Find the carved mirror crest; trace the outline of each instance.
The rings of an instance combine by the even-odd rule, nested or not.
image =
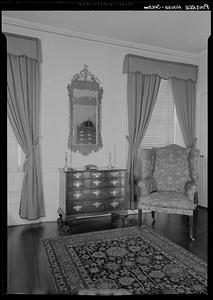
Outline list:
[[[69,129],[68,148],[75,152],[78,151],[83,155],[87,155],[92,152],[95,152],[102,148],[101,125],[101,102],[103,90],[97,77],[93,74],[89,72],[87,65],[84,65],[84,69],[80,71],[80,73],[75,74],[72,79],[70,85],[69,83],[67,87],[69,95]]]

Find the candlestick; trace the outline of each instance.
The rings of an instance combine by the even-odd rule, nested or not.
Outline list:
[[[109,164],[108,168],[111,169],[113,168],[112,163],[111,151],[110,153],[109,151]]]
[[[113,144],[113,165],[116,166],[116,144]]]
[[[72,170],[72,150],[70,148],[70,167]]]
[[[67,159],[67,152],[65,152],[65,164],[64,169],[66,172],[68,168]]]

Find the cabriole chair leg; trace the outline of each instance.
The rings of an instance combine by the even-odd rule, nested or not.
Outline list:
[[[142,226],[142,209],[138,209],[138,225],[140,229]]]
[[[190,216],[189,217],[189,232],[190,238],[194,243],[195,239],[193,235],[193,215],[192,215]]]
[[[153,211],[152,210],[151,215],[153,220],[152,223],[155,223],[155,212]]]

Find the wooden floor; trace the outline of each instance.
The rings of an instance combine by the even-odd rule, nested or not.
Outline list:
[[[45,294],[52,294],[56,293],[48,268],[41,239],[45,237],[54,237],[66,234],[56,222],[47,222],[38,224],[14,226],[8,227],[8,245],[7,249],[8,253],[7,262],[7,294]],[[207,209],[199,207],[197,211],[194,215],[194,234],[196,238],[195,242],[192,244],[189,238],[188,234],[187,217],[178,215],[156,214],[156,222],[153,226],[150,213],[143,214],[143,224],[149,226],[162,235],[170,239],[204,260],[207,261]],[[111,224],[111,220],[109,216],[103,217],[77,220],[71,230],[72,234],[115,228],[117,226]],[[137,225],[137,215],[129,215],[129,221],[127,226],[133,226]]]

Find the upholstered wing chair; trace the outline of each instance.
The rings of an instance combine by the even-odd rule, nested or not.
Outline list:
[[[195,149],[185,148],[175,144],[172,144],[165,147],[139,150],[138,155],[139,181],[137,182],[139,198],[138,203],[138,215],[139,227],[142,223],[142,209],[150,210],[152,213],[153,222],[155,222],[155,212],[164,212],[170,214],[181,214],[189,216],[190,233],[190,237],[194,242],[193,231],[193,212],[196,206],[195,199],[198,189],[198,168],[199,150]]]

